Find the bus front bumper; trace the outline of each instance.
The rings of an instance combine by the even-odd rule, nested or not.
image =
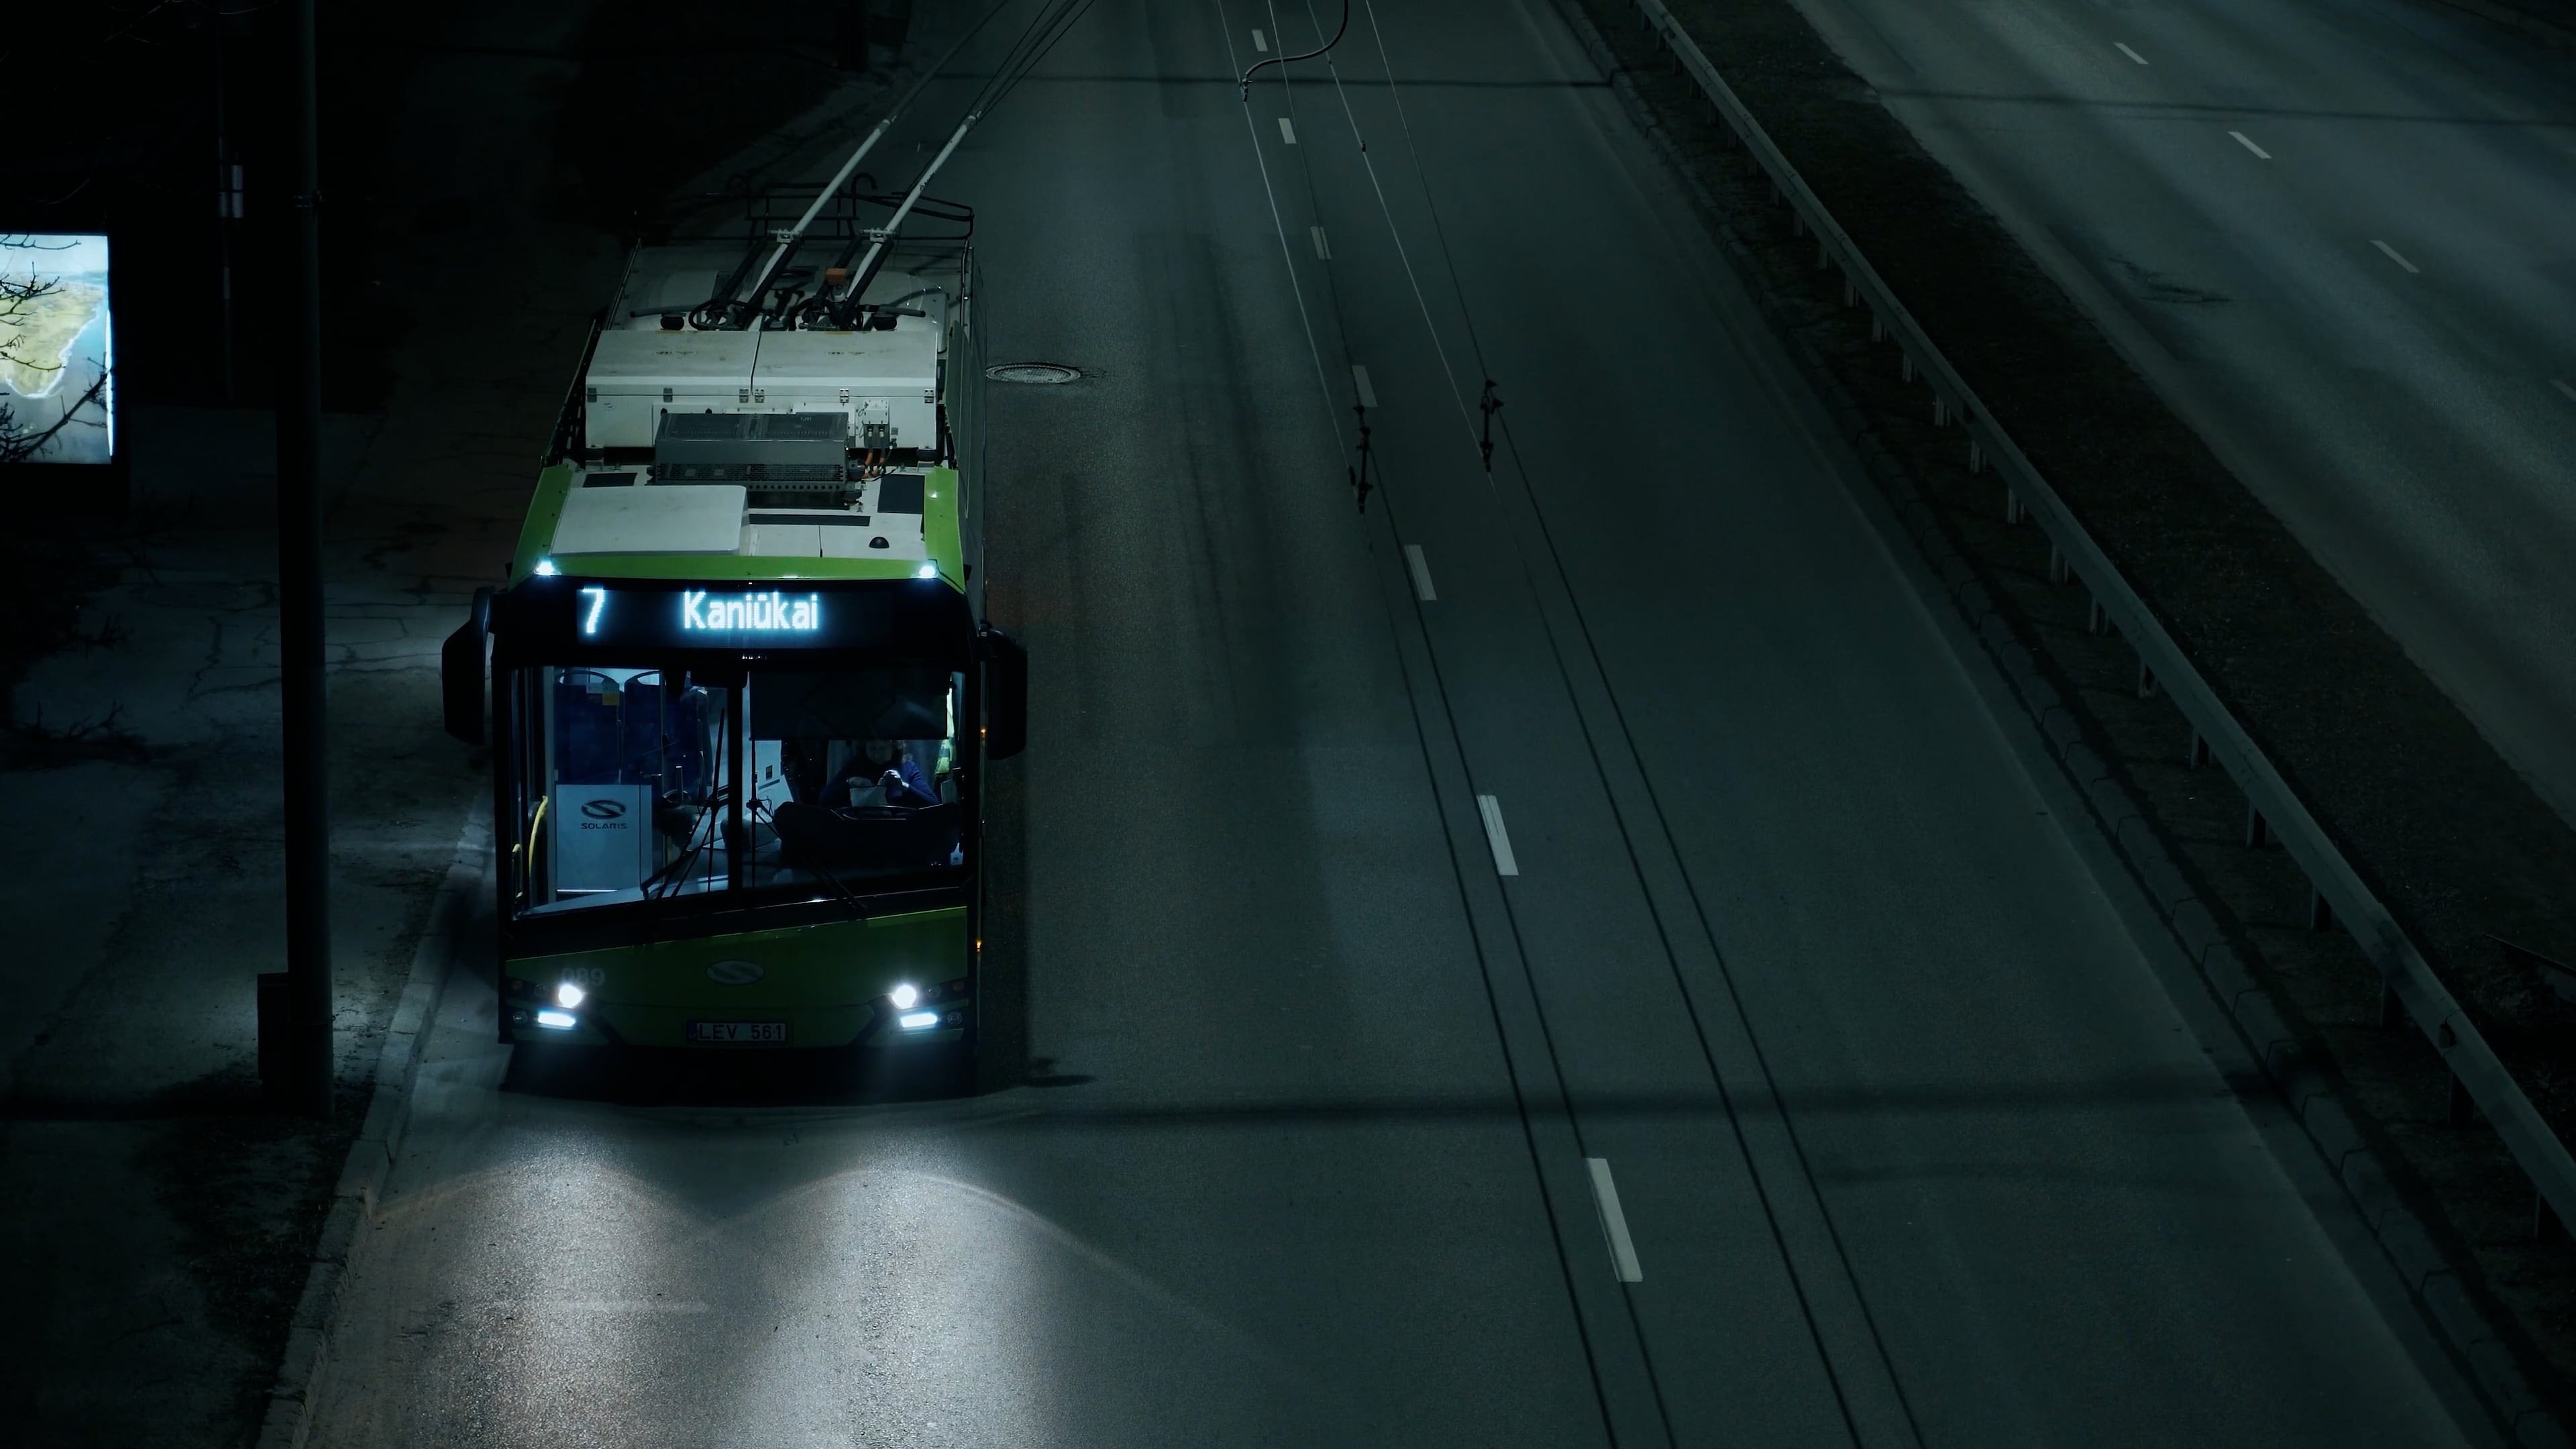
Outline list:
[[[717,1013],[697,1008],[602,1001],[594,997],[573,1008],[529,1002],[509,1002],[503,1012],[506,1039],[519,1043],[589,1047],[666,1047],[720,1052],[903,1046],[960,1042],[969,1034],[971,1010],[963,1003],[899,1010],[884,1002],[836,1006],[754,1009]]]

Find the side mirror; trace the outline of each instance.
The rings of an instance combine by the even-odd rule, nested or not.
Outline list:
[[[984,624],[978,631],[984,670],[986,729],[983,752],[987,760],[1007,759],[1024,751],[1027,741],[1028,670],[1026,651],[1008,636]]]
[[[467,621],[448,637],[441,649],[441,681],[444,727],[451,736],[470,745],[484,744],[486,725],[486,674],[492,589],[477,589]]]

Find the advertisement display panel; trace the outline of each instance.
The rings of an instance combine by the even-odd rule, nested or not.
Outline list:
[[[105,465],[114,461],[117,443],[113,378],[113,343],[107,236],[97,234],[0,232],[0,460],[38,464]]]

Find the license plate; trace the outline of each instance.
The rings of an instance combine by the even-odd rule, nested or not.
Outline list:
[[[691,1021],[686,1024],[686,1041],[694,1045],[785,1045],[788,1039],[786,1022],[721,1022]]]

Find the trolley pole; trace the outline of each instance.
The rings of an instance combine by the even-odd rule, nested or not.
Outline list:
[[[333,986],[329,926],[329,846],[319,470],[320,364],[317,105],[314,0],[296,0],[294,11],[294,194],[290,200],[287,328],[279,353],[276,426],[285,852],[286,968],[282,1005],[286,1019],[277,1040],[277,1079],[266,1084],[274,1102],[285,1110],[322,1117],[331,1114],[334,1070],[332,1043]]]

